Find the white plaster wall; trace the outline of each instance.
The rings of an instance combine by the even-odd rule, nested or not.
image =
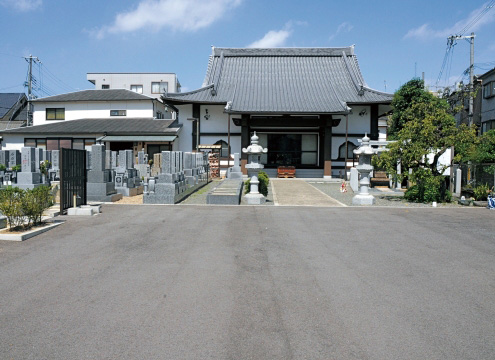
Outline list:
[[[370,106],[352,106],[352,114],[348,114],[348,133],[361,133],[370,132]],[[342,134],[346,134],[346,120],[345,116],[339,117],[342,119],[339,126],[333,128],[332,131],[333,133]],[[358,114],[363,110],[367,111],[365,115],[361,116]]]
[[[201,132],[228,132],[228,114],[224,113],[225,105],[200,105],[201,128]],[[231,132],[239,133],[241,131],[241,127],[235,126],[231,118],[231,122],[230,126]],[[210,115],[209,120],[205,120],[204,116],[206,115],[206,109],[208,109],[208,114]],[[230,117],[240,117],[240,115],[235,116]]]
[[[19,150],[19,152],[23,146],[24,148],[24,140],[25,136],[23,135],[9,135],[4,133],[2,136],[3,136],[2,145],[2,150]],[[31,137],[33,136],[28,136]]]
[[[152,100],[148,101],[133,101],[97,102],[71,102],[49,103],[34,103],[33,122],[33,126],[54,123],[60,121],[66,121],[91,118],[109,118],[144,117],[155,117],[157,106],[164,112],[164,105],[155,103],[155,111]],[[65,108],[65,120],[46,120],[46,108]],[[110,116],[110,110],[126,110],[126,117]]]
[[[188,121],[187,119],[192,117],[192,105],[180,105],[176,106],[179,110],[179,117],[178,119],[179,123],[183,125],[179,135],[180,140],[179,143],[179,151],[189,152],[196,149],[192,149],[192,121]],[[177,141],[178,139],[174,140]]]

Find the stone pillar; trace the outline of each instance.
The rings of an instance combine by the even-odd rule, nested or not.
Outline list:
[[[351,188],[355,193],[358,192],[359,188],[359,175],[358,170],[354,167],[353,166],[350,170],[350,184]]]
[[[456,170],[455,183],[455,190],[454,195],[458,197],[462,196],[461,195],[462,176],[462,171],[460,168]]]
[[[401,164],[400,159],[397,164],[397,173],[396,188],[400,190],[402,188],[400,179],[401,171]]]
[[[112,167],[112,151],[110,150],[105,150],[105,169],[111,169]]]
[[[22,153],[22,157],[21,172],[17,173],[17,186],[22,189],[32,189],[41,185],[41,174],[38,172],[36,172],[36,149],[31,147],[24,147],[21,149]]]
[[[40,171],[40,163],[43,159],[43,149],[39,148],[34,148],[35,150],[35,171],[38,172]]]
[[[21,165],[21,153],[18,151],[20,150],[10,150],[8,151],[9,157],[9,163],[8,167],[11,168],[18,165]]]
[[[51,155],[52,153],[52,168],[57,171],[60,170],[60,150],[52,150]]]
[[[0,164],[6,166],[4,167],[8,167],[8,152],[5,150],[0,150]]]

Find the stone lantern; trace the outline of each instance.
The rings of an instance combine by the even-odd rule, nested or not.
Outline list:
[[[245,166],[249,173],[253,174],[250,183],[250,191],[245,197],[248,204],[261,204],[265,203],[266,199],[259,191],[259,181],[257,175],[260,170],[264,168],[264,166],[261,162],[261,155],[269,151],[258,144],[259,137],[258,137],[255,131],[251,139],[251,144],[246,148],[242,149],[243,153],[248,154],[248,164]]]
[[[359,165],[355,166],[360,175],[360,182],[359,180],[360,189],[359,193],[353,197],[352,202],[353,205],[372,205],[375,203],[375,199],[369,192],[370,178],[370,174],[373,170],[373,166],[371,164],[371,158],[375,151],[370,145],[370,139],[365,133],[365,137],[362,140],[361,146],[357,149],[354,150],[354,154],[359,155]]]

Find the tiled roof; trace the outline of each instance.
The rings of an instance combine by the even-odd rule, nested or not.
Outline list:
[[[58,121],[54,123],[2,131],[2,135],[15,134],[65,134],[69,135],[84,134],[101,134],[106,133],[109,135],[123,135],[127,134],[134,135],[156,135],[177,134],[180,128],[175,120],[159,120],[151,118],[138,118],[112,119],[104,118],[102,119],[84,119],[65,121]]]
[[[23,93],[0,93],[0,118],[4,117],[16,104],[24,98],[27,96]]]
[[[214,48],[209,60],[206,77],[202,88],[187,93],[167,94],[162,98],[167,102],[173,104],[196,103],[210,103],[225,104],[232,101],[230,112],[235,113],[340,113],[345,112],[348,104],[383,103],[390,103],[393,95],[370,89],[366,84],[360,71],[353,46],[342,48],[284,48],[252,49]]]
[[[9,129],[15,129],[26,125],[26,121],[0,121],[0,131],[6,130]]]
[[[85,90],[53,96],[41,98],[32,101],[35,102],[53,102],[76,101],[116,101],[139,100],[154,100],[156,99],[125,89],[106,89],[104,90]]]

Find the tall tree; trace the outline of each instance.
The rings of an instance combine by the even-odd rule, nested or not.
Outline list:
[[[393,111],[389,121],[388,133],[388,137],[391,141],[397,138],[398,133],[404,126],[407,120],[404,113],[408,109],[414,104],[428,102],[433,98],[432,94],[424,90],[424,82],[420,79],[414,78],[402,86],[395,94],[391,104]]]
[[[445,200],[445,187],[442,175],[448,166],[441,164],[440,158],[450,147],[455,146],[455,160],[459,161],[470,153],[476,141],[476,133],[474,128],[470,128],[465,125],[457,127],[455,119],[450,112],[448,103],[444,100],[433,96],[422,88],[418,90],[416,86],[423,81],[412,80],[414,87],[410,82],[406,84],[397,92],[402,95],[397,95],[392,104],[396,118],[395,137],[396,141],[388,145],[389,151],[382,153],[377,161],[379,166],[384,167],[389,173],[397,175],[397,162],[401,163],[403,169],[412,169],[412,179],[423,191],[425,186],[432,187],[442,187],[442,189],[433,189],[436,195],[432,197],[437,201]],[[411,101],[408,105],[405,101],[406,92]],[[418,201],[425,201],[424,197],[420,196]]]

